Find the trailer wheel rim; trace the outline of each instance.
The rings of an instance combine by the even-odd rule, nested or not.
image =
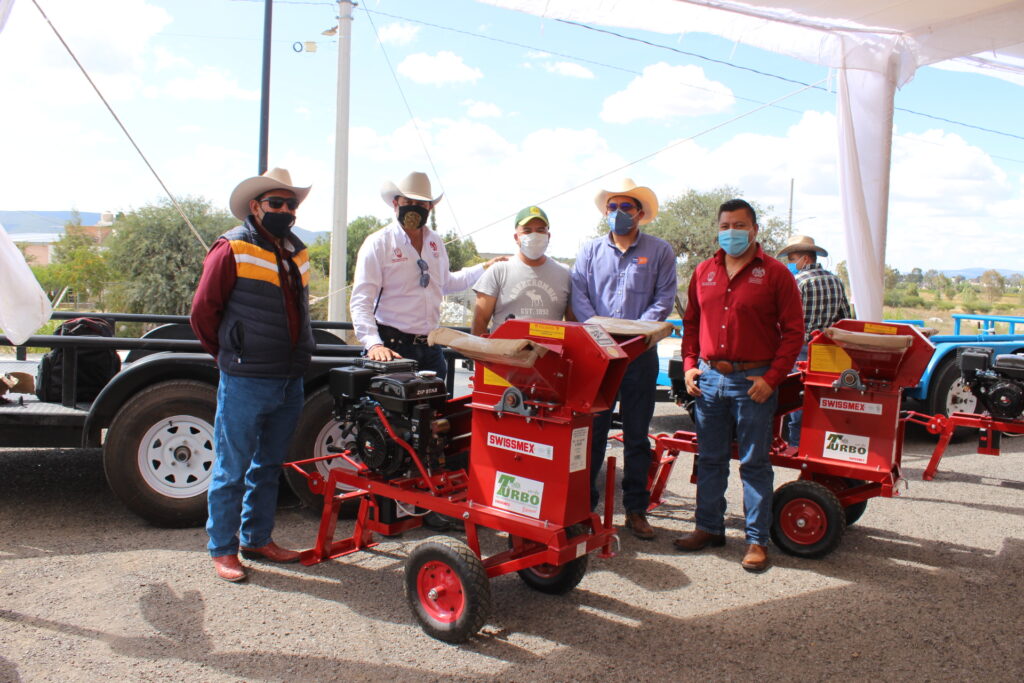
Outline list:
[[[337,420],[332,419],[324,425],[318,433],[314,442],[314,457],[318,458],[335,454],[329,448],[340,446],[346,448],[351,448],[355,442],[354,435],[350,434],[346,437],[343,430],[343,423]],[[318,473],[326,480],[330,475],[330,471],[335,468],[340,468],[349,472],[355,472],[355,468],[347,461],[342,458],[335,458],[328,460],[318,460],[314,465]],[[353,487],[338,483],[336,488],[343,491],[352,491]],[[358,462],[359,458],[354,453],[349,456]]]
[[[465,610],[466,603],[463,585],[453,567],[441,561],[429,561],[420,567],[417,577],[417,593],[421,604],[428,615],[437,622],[452,623],[458,620]]]
[[[557,577],[563,569],[563,567],[546,563],[528,568],[530,569],[527,569],[542,579],[552,579]]]
[[[810,499],[800,498],[787,502],[782,509],[779,519],[781,530],[787,538],[800,545],[811,545],[820,541],[826,536],[828,529],[828,523],[826,513],[820,505]]]
[[[147,430],[138,445],[138,462],[140,472],[147,486],[162,496],[180,499],[193,497],[207,490],[212,473],[215,456],[212,426],[204,420],[190,415],[176,415],[164,419]]]
[[[951,415],[956,412],[967,413],[977,413],[977,399],[969,387],[964,381],[962,377],[957,377],[950,386],[946,396],[946,414]]]

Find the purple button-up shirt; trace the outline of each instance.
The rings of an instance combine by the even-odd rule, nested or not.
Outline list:
[[[572,270],[572,310],[578,320],[584,321],[595,315],[624,319],[662,321],[670,315],[677,289],[677,279],[674,254],[670,245],[662,239],[641,232],[636,242],[623,253],[612,243],[610,235],[600,237],[589,242],[582,247]]]

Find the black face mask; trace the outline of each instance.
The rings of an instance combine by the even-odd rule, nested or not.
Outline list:
[[[429,210],[420,206],[412,205],[398,207],[398,223],[407,230],[414,230],[423,227],[426,223],[429,216]]]
[[[291,228],[294,224],[296,218],[295,214],[284,212],[266,212],[261,219],[262,226],[272,235],[276,238],[281,239],[285,237],[289,234]]]

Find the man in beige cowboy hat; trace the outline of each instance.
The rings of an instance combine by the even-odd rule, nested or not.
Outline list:
[[[506,260],[504,256],[452,273],[449,269],[449,259],[442,237],[427,226],[430,211],[442,200],[442,195],[433,196],[429,178],[422,172],[413,172],[397,183],[385,182],[381,190],[381,198],[395,212],[396,222],[366,237],[358,252],[350,304],[350,311],[356,335],[370,359],[381,360],[408,358],[418,361],[420,369],[436,371],[441,379],[447,376],[447,367],[440,347],[427,345],[427,334],[438,326],[443,297],[472,287],[486,268],[495,262]]]
[[[654,192],[626,178],[611,190],[599,191],[594,200],[610,232],[582,246],[572,271],[571,284],[572,311],[578,320],[585,321],[595,315],[632,320],[664,321],[671,312],[677,288],[675,253],[666,241],[642,232],[639,227],[650,223],[658,214],[658,201]],[[642,540],[654,539],[654,532],[646,518],[650,495],[647,483],[651,454],[648,432],[654,409],[659,367],[657,349],[652,348],[630,363],[621,383],[618,397],[623,429],[624,470],[622,486],[627,529]],[[598,476],[604,461],[612,410],[594,416],[591,446],[591,508],[596,507],[599,497]]]
[[[807,343],[816,331],[826,329],[839,320],[851,317],[851,308],[841,279],[817,263],[817,256],[827,256],[828,252],[816,243],[812,237],[804,235],[792,235],[786,245],[778,254],[778,258],[787,262],[788,267],[795,277],[802,298],[805,328],[804,344],[797,361],[807,360]],[[795,411],[788,415],[787,440],[791,446],[799,446],[803,411]]]
[[[192,306],[191,326],[206,350],[216,358],[220,373],[214,429],[215,460],[208,493],[208,546],[218,577],[228,581],[242,581],[247,575],[237,555],[277,562],[296,562],[300,554],[277,546],[271,539],[281,466],[303,405],[303,376],[315,347],[308,312],[308,257],[305,245],[291,233],[296,210],[311,188],[294,186],[287,170],[278,168],[242,181],[232,192],[229,207],[242,224],[222,234],[209,250]]]

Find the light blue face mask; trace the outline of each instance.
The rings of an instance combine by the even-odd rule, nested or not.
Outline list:
[[[789,270],[794,276],[798,274],[799,268],[795,262],[787,262],[787,266]]]
[[[606,221],[612,231],[616,234],[622,236],[629,234],[632,230],[633,226],[633,217],[623,211],[617,210],[609,212],[606,216]]]
[[[721,248],[730,256],[737,257],[744,253],[750,244],[749,237],[749,231],[732,228],[718,232],[718,241]]]

